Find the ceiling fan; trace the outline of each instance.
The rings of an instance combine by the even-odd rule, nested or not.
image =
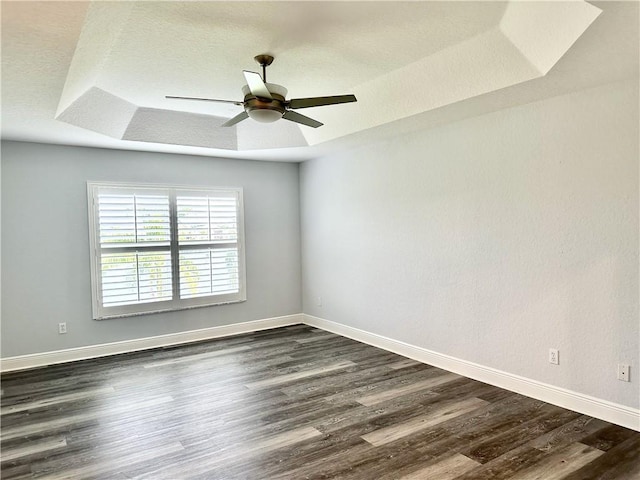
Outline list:
[[[223,127],[230,127],[249,117],[259,122],[266,123],[276,122],[280,118],[315,128],[323,125],[321,122],[293,111],[295,109],[346,103],[358,101],[353,94],[346,95],[302,98],[286,100],[287,89],[280,85],[266,82],[266,69],[274,60],[273,56],[266,54],[262,54],[253,58],[262,66],[263,73],[261,77],[259,73],[248,71],[243,71],[247,84],[242,89],[244,100],[240,101],[213,99],[196,97],[165,96],[169,99],[179,99],[230,103],[244,107],[244,111],[222,124]]]

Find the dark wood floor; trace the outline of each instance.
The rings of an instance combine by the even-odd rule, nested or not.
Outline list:
[[[474,381],[335,335],[302,325],[201,343],[92,360],[4,375],[2,379],[2,478],[111,479],[322,479],[545,479],[640,479],[640,433]]]

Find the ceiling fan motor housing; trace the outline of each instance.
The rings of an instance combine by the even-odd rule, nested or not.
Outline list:
[[[245,110],[250,117],[258,122],[267,123],[273,122],[281,118],[285,111],[285,100],[287,93],[287,89],[277,84],[265,83],[273,98],[271,99],[257,97],[251,93],[247,85],[243,86],[242,90],[244,95],[244,106]]]

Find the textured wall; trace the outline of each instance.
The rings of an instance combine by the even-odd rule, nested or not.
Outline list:
[[[2,142],[2,353],[3,357],[139,338],[297,313],[301,313],[298,165],[292,163],[258,162],[163,154],[70,147],[11,142]],[[162,183],[244,187],[246,247],[247,299],[244,303],[128,318],[97,321],[91,319],[90,279],[86,184],[87,180]],[[57,334],[57,322],[67,322],[68,335]]]
[[[638,221],[638,78],[628,82],[617,83],[493,113],[307,162],[301,168],[303,306],[304,312],[452,356],[636,408],[639,404]],[[632,363],[632,383],[616,380],[617,362]],[[560,366],[547,363],[548,348],[560,349]]]

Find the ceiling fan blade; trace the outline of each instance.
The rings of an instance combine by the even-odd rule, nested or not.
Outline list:
[[[355,96],[351,94],[347,95],[332,96],[320,97],[316,97],[292,99],[288,102],[289,108],[296,109],[320,106],[330,105],[344,103],[356,102],[357,100]]]
[[[308,117],[292,111],[286,110],[282,118],[294,122],[298,123],[315,128],[319,127],[323,125],[323,123]]]
[[[214,99],[198,97],[171,96],[166,95],[165,98],[170,99],[194,100],[201,101],[206,101],[224,103],[231,103],[240,106],[244,105],[242,101],[236,101],[228,100]]]
[[[258,73],[244,70],[243,73],[247,82],[247,85],[252,94],[257,97],[272,100],[273,98],[262,78]]]
[[[223,127],[229,127],[234,125],[247,118],[248,118],[248,113],[247,115],[246,111],[242,111],[242,112],[221,125]]]

